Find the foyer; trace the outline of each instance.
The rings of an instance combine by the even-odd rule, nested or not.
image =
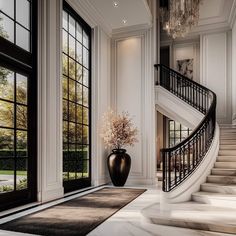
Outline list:
[[[0,0],[0,235],[38,235],[42,231],[46,235],[55,235],[50,230],[40,231],[47,223],[62,226],[61,235],[70,235],[70,226],[74,230],[77,223],[76,210],[80,209],[83,228],[89,227],[87,221],[96,221],[87,232],[89,236],[124,235],[147,236],[151,235],[216,236],[236,235],[236,44],[236,0],[113,0]],[[108,146],[102,128],[105,123],[104,116],[111,108],[116,115],[128,112],[134,125],[133,138],[126,146]],[[124,186],[115,187],[110,165],[107,160],[111,152],[124,150],[131,156],[131,168]],[[174,9],[183,15],[178,20],[182,20],[191,13],[190,21],[173,23]],[[19,221],[32,222],[38,231],[25,229]],[[98,216],[86,214],[86,209],[95,211]],[[67,212],[64,217],[58,209]]]

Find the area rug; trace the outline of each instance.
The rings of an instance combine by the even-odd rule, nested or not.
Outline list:
[[[147,190],[143,189],[121,188],[112,188],[106,187],[102,189],[68,201],[43,210],[0,225],[0,229],[46,236],[53,236],[57,235],[62,236],[81,236],[87,234],[111,216]]]

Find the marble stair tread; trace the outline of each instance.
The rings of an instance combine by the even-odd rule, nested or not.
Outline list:
[[[236,234],[236,209],[221,207],[214,206],[207,204],[203,204],[195,202],[186,202],[182,203],[170,204],[170,209],[162,210],[160,208],[160,204],[154,204],[142,210],[142,214],[145,220],[153,224],[173,226],[187,228],[209,231],[224,233]]]
[[[236,176],[236,168],[232,169],[216,168],[212,168],[211,173],[213,175],[221,175],[232,176]]]

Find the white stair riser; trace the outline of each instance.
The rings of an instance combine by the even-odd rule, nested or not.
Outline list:
[[[236,150],[219,150],[219,156],[236,156]]]
[[[234,187],[224,186],[218,185],[220,186],[215,186],[204,184],[202,184],[200,190],[201,188],[201,191],[216,193],[231,194],[236,194],[236,185],[235,188]]]
[[[209,204],[215,206],[221,207],[225,207],[236,208],[236,199],[232,200],[229,201],[228,199],[224,199],[216,198],[212,197],[200,196],[193,195],[192,198],[192,200],[200,203],[204,203]]]
[[[220,145],[226,145],[224,144],[229,145],[236,145],[236,139],[234,140],[220,140]]]
[[[232,184],[236,184],[236,176],[208,176],[207,178],[207,182],[210,183],[217,183]]]
[[[220,150],[236,150],[236,145],[230,145],[224,144],[220,144]]]
[[[219,168],[232,169],[236,168],[236,163],[234,162],[216,162],[214,166],[215,168]]]
[[[236,169],[234,170],[230,170],[220,169],[214,168],[213,170],[212,168],[211,174],[213,175],[228,176],[236,176]]]
[[[236,162],[236,156],[218,156],[217,159],[218,162]]]

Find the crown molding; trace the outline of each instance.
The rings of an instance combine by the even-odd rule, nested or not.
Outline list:
[[[130,34],[137,32],[146,31],[151,28],[152,28],[152,24],[138,24],[140,25],[135,25],[131,26],[123,27],[115,29],[112,30],[112,38],[117,38],[121,36],[126,35],[132,33]]]

